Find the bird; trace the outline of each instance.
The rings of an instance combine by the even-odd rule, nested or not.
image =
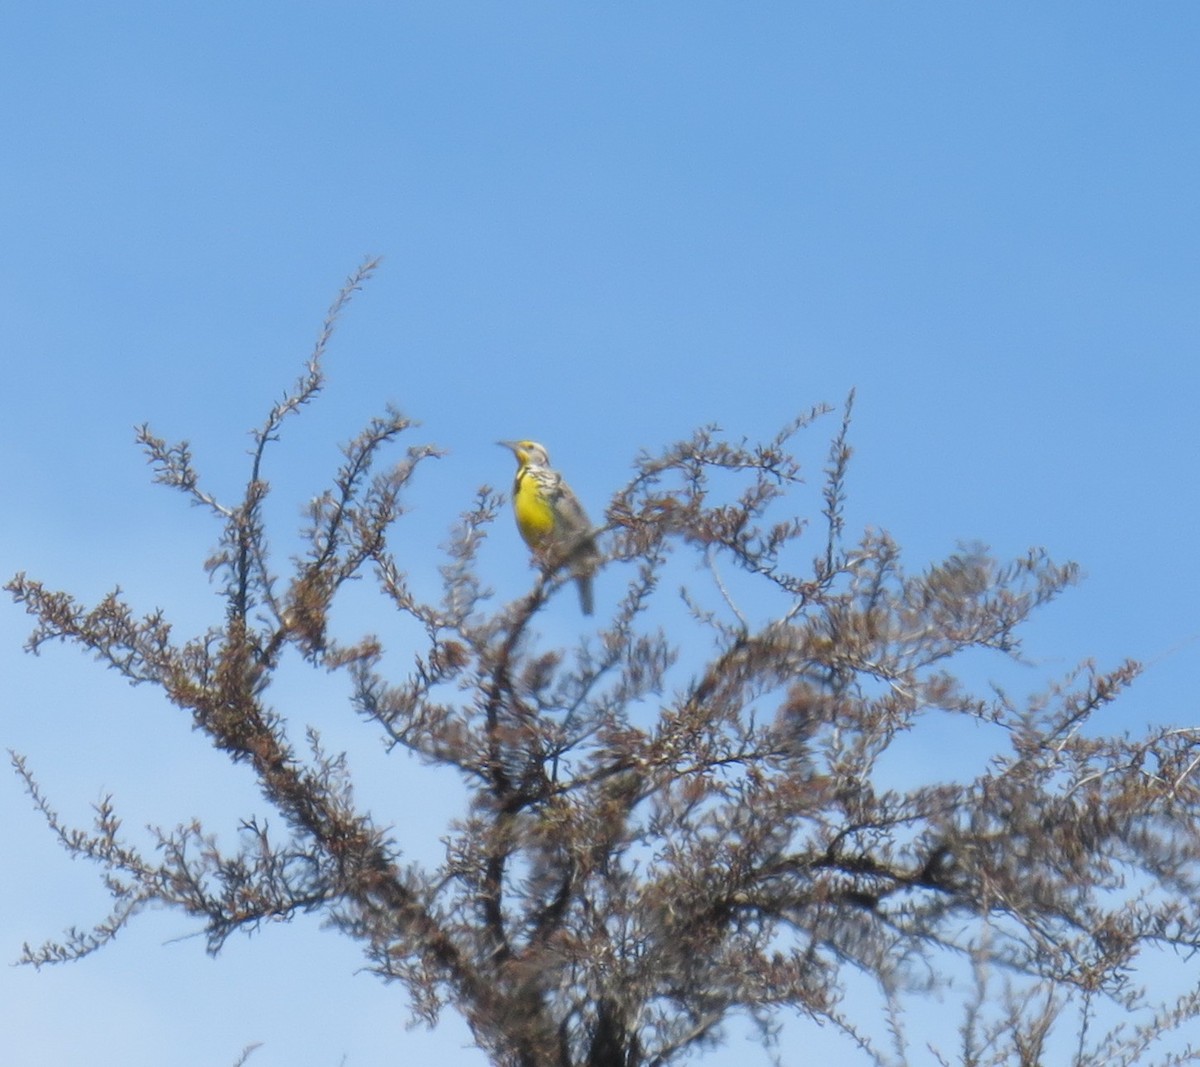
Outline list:
[[[520,534],[542,564],[551,570],[567,564],[576,582],[583,614],[591,615],[593,611],[592,578],[600,560],[592,525],[577,497],[558,471],[551,467],[547,450],[540,444],[529,439],[497,442],[513,452],[517,465],[512,497],[515,519]]]

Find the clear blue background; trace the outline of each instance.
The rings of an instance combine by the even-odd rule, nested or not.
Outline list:
[[[1107,667],[1129,654],[1149,662],[1147,677],[1111,714],[1111,729],[1195,720],[1200,328],[1200,7],[1191,2],[1129,3],[227,3],[8,4],[0,17],[0,344],[4,373],[0,402],[0,572],[27,571],[90,602],[119,582],[139,611],[164,606],[186,634],[221,617],[200,565],[217,532],[199,512],[149,482],[130,429],[146,419],[167,438],[189,438],[212,489],[232,493],[244,473],[248,431],[300,370],[332,294],[365,253],[386,255],[384,269],[350,309],[333,346],[322,404],[291,426],[270,472],[285,529],[335,466],[336,444],[392,400],[451,454],[419,475],[397,544],[426,583],[448,526],[482,482],[507,487],[512,462],[492,442],[517,435],[542,439],[595,514],[628,474],[631,457],[715,421],[733,436],[767,436],[797,411],[858,389],[849,523],[888,528],[916,568],[972,538],[1012,555],[1035,543],[1082,564],[1088,579],[1030,627],[1028,653],[1048,678],[1090,654]],[[214,962],[182,915],[146,915],[105,952],[70,968],[0,968],[0,1061],[16,1065],[228,1065],[247,1041],[265,1042],[250,1064],[484,1063],[453,1018],[438,1032],[407,1031],[404,997],[362,973],[356,947],[308,920],[235,941]],[[206,816],[228,842],[240,815],[263,809],[242,768],[230,768],[152,691],[130,689],[71,649],[22,656],[27,620],[11,605],[0,610],[0,742],[26,754],[65,818],[86,822],[89,804],[111,790],[131,830]],[[0,781],[0,956],[105,913],[95,872],[65,859],[12,778]],[[357,744],[365,797],[429,856],[456,795],[400,759],[385,759],[332,680],[316,678],[275,695],[297,725],[316,722],[336,746]],[[506,597],[528,583],[527,557],[506,521],[489,543],[486,578]],[[797,1020],[784,1034],[784,1061],[819,1052],[853,1062],[834,1035]],[[736,1027],[715,1065],[766,1062]],[[800,442],[816,474],[833,420]],[[550,620],[577,633],[580,621],[563,610]]]

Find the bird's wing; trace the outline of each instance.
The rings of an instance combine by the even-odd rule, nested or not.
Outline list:
[[[574,535],[581,535],[591,531],[591,522],[577,497],[558,472],[553,472],[553,482],[549,492],[556,515],[565,531]]]

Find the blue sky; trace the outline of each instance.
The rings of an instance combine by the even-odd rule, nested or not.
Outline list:
[[[159,606],[195,629],[220,616],[200,565],[217,532],[180,499],[150,485],[131,427],[148,420],[162,436],[189,439],[214,490],[232,491],[245,468],[246,433],[297,374],[341,279],[368,253],[386,261],[338,330],[321,405],[290,427],[273,476],[285,525],[337,464],[336,446],[389,400],[424,424],[419,435],[451,451],[418,479],[403,535],[425,563],[478,484],[508,485],[511,461],[493,442],[526,435],[544,441],[594,513],[627,476],[632,457],[713,421],[733,436],[766,436],[797,412],[858,387],[849,522],[889,529],[915,568],[971,539],[1012,555],[1035,543],[1081,564],[1088,579],[1029,627],[1028,652],[1048,677],[1090,654],[1107,667],[1130,655],[1150,662],[1148,674],[1113,714],[1113,728],[1193,720],[1200,651],[1195,568],[1200,330],[1200,8],[1191,3],[615,3],[214,3],[10,4],[0,16],[0,303],[5,387],[0,394],[0,479],[9,508],[0,538],[0,572],[23,570],[91,601],[118,583],[141,610]],[[482,1066],[453,1019],[439,1032],[406,1031],[402,994],[358,973],[355,948],[311,923],[270,930],[210,961],[181,916],[150,914],[94,959],[53,971],[0,968],[0,1060],[13,1064],[229,1064],[245,1042],[265,1042],[250,1064],[372,1064],[391,1058]],[[69,649],[22,656],[26,619],[11,605],[0,611],[0,742],[25,754],[66,816],[86,820],[89,803],[111,790],[131,827],[214,813],[218,829],[261,807],[251,786],[149,691],[131,690]],[[95,874],[58,853],[14,779],[0,782],[0,826],[10,872],[0,885],[0,957],[104,913]],[[291,714],[360,749],[366,791],[433,849],[442,797],[416,770],[387,761],[319,679],[295,690]],[[501,527],[485,560],[499,593],[516,596],[530,575],[514,531]],[[710,1064],[767,1062],[735,1033]],[[783,1048],[812,1050],[833,1037],[794,1022]],[[832,419],[801,441],[816,470]]]

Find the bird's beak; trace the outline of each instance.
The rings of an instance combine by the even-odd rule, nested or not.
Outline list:
[[[521,452],[519,446],[519,442],[502,440],[497,442],[498,445],[507,448],[512,451],[519,461],[521,458]]]

